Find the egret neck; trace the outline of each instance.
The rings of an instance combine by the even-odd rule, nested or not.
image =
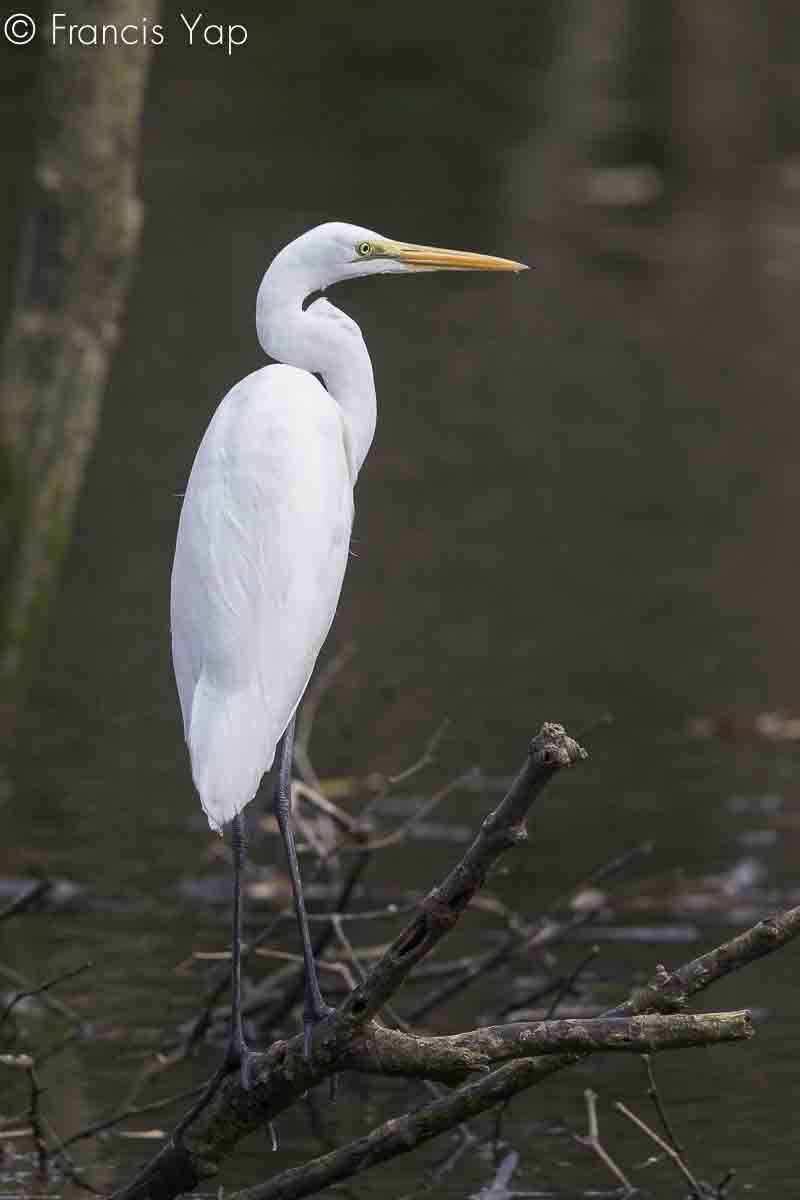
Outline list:
[[[303,303],[306,297],[319,288],[319,282],[305,277],[305,272],[282,260],[279,254],[264,276],[257,297],[257,333],[262,348],[275,360],[322,376],[326,388],[337,404],[342,416],[344,439],[351,481],[354,484],[372,442],[376,424],[376,396],[372,364],[358,324],[323,297],[316,299],[304,310]]]
[[[294,716],[336,612],[348,559],[353,485],[372,442],[376,420],[376,398],[371,361],[358,325],[323,298],[310,299],[337,282],[371,275],[435,271],[523,271],[524,264],[487,255],[394,241],[368,228],[330,221],[301,235],[279,252],[262,280],[257,303],[257,331],[264,351],[285,366],[252,372],[228,392],[204,436],[193,465],[182,508],[172,576],[171,620],[174,667],[194,778],[212,829],[231,821],[234,865],[230,1035],[222,1072],[239,1067],[243,1088],[249,1088],[252,1057],[245,1040],[241,1012],[242,882],[245,854],[243,813],[277,755],[279,764],[273,806],[285,851],[303,953],[305,979],[304,1054],[311,1056],[313,1026],[329,1012],[320,992],[290,812]],[[202,1108],[217,1085],[218,1074],[193,1111]]]

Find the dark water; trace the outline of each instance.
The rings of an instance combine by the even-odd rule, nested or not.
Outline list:
[[[577,236],[544,215],[549,182],[537,150],[547,136],[543,81],[556,56],[557,21],[547,6],[487,11],[413,4],[400,17],[379,7],[311,4],[275,15],[254,7],[216,18],[246,20],[251,40],[231,61],[220,50],[181,48],[175,9],[168,17],[170,44],[156,54],[146,121],[142,187],[148,211],[143,249],[47,652],[15,764],[17,791],[4,806],[0,874],[19,877],[40,866],[81,889],[66,907],[7,923],[0,930],[0,960],[37,980],[89,958],[95,964],[62,992],[93,1027],[93,1038],[53,1059],[45,1078],[51,1120],[64,1136],[113,1107],[153,1046],[196,1009],[204,969],[175,970],[194,950],[224,947],[226,907],[196,900],[195,881],[224,878],[225,866],[199,816],[183,751],[168,654],[168,581],[179,499],[197,443],[219,397],[261,361],[252,312],[260,274],[275,251],[296,233],[326,218],[350,219],[401,238],[503,253],[535,265],[523,278],[428,277],[363,281],[338,289],[337,301],[361,323],[376,366],[379,432],[358,486],[355,550],[327,655],[355,638],[359,647],[315,725],[314,762],[324,777],[392,770],[412,760],[445,715],[451,722],[436,778],[477,762],[489,776],[510,774],[543,717],[582,729],[610,710],[616,723],[591,735],[592,761],[546,794],[532,822],[533,837],[491,886],[531,918],[570,883],[645,837],[657,840],[651,860],[636,869],[651,908],[618,907],[616,921],[685,928],[685,942],[602,942],[600,1003],[622,997],[633,974],[683,962],[792,896],[798,819],[797,753],[792,742],[691,738],[690,717],[797,710],[798,448],[796,193],[774,181],[762,228],[724,227],[707,211],[662,212],[636,228],[634,241]],[[660,1059],[659,1077],[697,1173],[716,1180],[732,1165],[752,1195],[792,1195],[800,1178],[793,1110],[798,1080],[793,948],[708,993],[706,1009],[756,1008],[760,1033],[749,1045]],[[510,1187],[575,1196],[611,1183],[570,1135],[584,1131],[583,1088],[599,1091],[609,1145],[624,1165],[644,1161],[650,1148],[610,1110],[617,1097],[647,1111],[641,1063],[595,1059],[516,1101],[505,1132],[521,1155]],[[31,60],[4,52],[5,224],[19,217],[29,142]],[[224,1186],[258,1178],[320,1150],[303,1112],[284,1120],[278,1157],[255,1137],[225,1170]],[[408,1092],[356,1081],[347,1094],[367,1097],[323,1112],[328,1137],[339,1142],[408,1104]],[[450,862],[455,848],[434,840],[392,857],[397,890],[428,887]],[[411,1191],[450,1147],[437,1145],[358,1184],[356,1194],[394,1197]],[[465,1198],[491,1183],[495,1169],[486,1150],[469,1150],[434,1194]],[[453,796],[437,817],[474,827],[496,793]],[[113,1140],[97,1153],[122,1176],[156,1144]],[[209,1069],[211,1051],[160,1090],[178,1090]],[[645,1178],[656,1196],[683,1194],[663,1167]],[[435,1025],[452,1029],[481,1015],[466,1002]],[[567,973],[587,949],[577,942],[558,951]],[[38,1189],[12,1169],[2,1190]],[[39,1046],[60,1036],[47,1020],[34,1034]],[[372,888],[390,883],[376,863]]]

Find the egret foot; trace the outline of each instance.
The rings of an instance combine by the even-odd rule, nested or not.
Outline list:
[[[240,1029],[230,1037],[223,1062],[223,1072],[227,1074],[236,1071],[240,1072],[240,1082],[244,1091],[251,1091],[256,1054],[247,1046]]]
[[[310,1003],[309,990],[307,986],[306,999],[303,1012],[304,1056],[307,1062],[311,1056],[313,1030],[323,1019],[331,1015],[335,1010],[323,1002]]]
[[[177,1140],[214,1096],[225,1077],[238,1070],[242,1088],[246,1091],[251,1090],[255,1053],[248,1048],[242,1034],[241,1022],[234,1021],[232,1029],[222,1061],[196,1103],[180,1121],[172,1136]],[[276,1141],[273,1130],[273,1141]]]
[[[304,1048],[304,1057],[306,1061],[310,1060],[311,1055],[313,1031],[315,1026],[326,1017],[332,1014],[335,1010],[324,1002],[319,992],[318,984],[314,985],[307,979],[306,985],[303,1018]],[[329,1099],[334,1103],[338,1093],[338,1074],[332,1074],[329,1079]]]

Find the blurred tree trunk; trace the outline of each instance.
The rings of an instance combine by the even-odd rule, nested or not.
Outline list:
[[[553,64],[542,80],[536,76],[528,81],[532,131],[514,155],[510,192],[516,197],[522,197],[528,215],[556,228],[571,229],[584,225],[583,171],[593,162],[604,161],[610,147],[625,139],[633,116],[621,66],[628,53],[636,0],[570,0],[559,8],[553,47]],[[540,126],[539,112],[544,114],[544,127]]]
[[[0,743],[7,742],[32,676],[62,564],[87,457],[91,449],[141,226],[141,209],[137,194],[137,167],[141,112],[150,51],[148,46],[83,47],[60,44],[43,50],[39,123],[31,199],[21,249],[17,287],[0,364]],[[70,23],[138,24],[157,17],[158,0],[109,0],[101,6],[88,0],[76,0],[69,12]]]
[[[715,226],[740,232],[758,219],[765,178],[764,170],[773,149],[770,126],[773,110],[773,73],[770,60],[771,37],[779,12],[754,0],[681,0],[670,9],[673,21],[672,70],[672,143],[678,174],[676,200],[685,212],[712,214]]]

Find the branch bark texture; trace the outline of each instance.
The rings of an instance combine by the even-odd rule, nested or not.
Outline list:
[[[747,1012],[692,1015],[683,1012],[690,997],[732,971],[785,944],[800,932],[800,907],[769,918],[725,944],[671,973],[659,966],[652,981],[598,1019],[510,1023],[446,1037],[418,1037],[380,1026],[374,1016],[398,988],[414,965],[453,928],[498,856],[524,837],[524,819],[533,800],[557,770],[584,757],[584,751],[558,726],[546,724],[532,743],[527,761],[502,801],[489,816],[459,863],[422,903],[418,912],[362,983],[350,992],[338,1010],[315,1029],[310,1057],[304,1057],[302,1035],[273,1045],[260,1061],[249,1092],[242,1089],[237,1072],[221,1078],[202,1107],[185,1117],[167,1144],[134,1181],[118,1193],[118,1200],[169,1200],[213,1176],[238,1141],[285,1110],[307,1090],[342,1068],[431,1079],[450,1084],[455,1090],[432,1103],[379,1126],[367,1136],[238,1194],[236,1200],[281,1200],[310,1195],[382,1161],[407,1152],[597,1051],[643,1052],[749,1038],[754,1032]]]
[[[455,926],[498,857],[526,837],[525,820],[532,803],[558,771],[585,758],[587,753],[557,724],[547,722],[531,742],[527,758],[498,807],[486,817],[470,847],[442,883],[428,894],[417,913],[361,983],[351,991],[337,1010],[315,1027],[311,1055],[305,1058],[301,1037],[273,1044],[253,1074],[251,1089],[244,1091],[237,1072],[224,1077],[201,1109],[184,1119],[172,1139],[133,1182],[118,1194],[120,1200],[164,1200],[194,1188],[200,1180],[216,1173],[219,1164],[237,1142],[293,1104],[303,1093],[337,1071],[339,1062],[385,1002],[396,992],[414,966]]]
[[[380,1163],[409,1152],[497,1104],[502,1103],[581,1060],[590,1050],[567,1054],[554,1054],[513,1061],[493,1070],[481,1080],[464,1085],[445,1098],[381,1124],[364,1137],[278,1175],[260,1185],[235,1193],[234,1200],[301,1200]],[[671,1011],[683,1006],[690,995],[696,994],[733,971],[785,945],[800,933],[800,906],[771,916],[734,939],[671,973],[660,967],[648,987],[639,989],[623,1004],[604,1015],[613,1016],[623,1009],[642,1012],[665,1006]],[[675,980],[687,982],[682,1000],[676,997]]]
[[[413,1036],[372,1023],[340,1058],[341,1068],[377,1074],[429,1079],[453,1085],[462,1082],[471,1075],[510,1060],[550,1054],[602,1052],[644,1053],[746,1039],[754,1034],[749,1011],[709,1014],[649,1015],[627,1018],[593,1018],[511,1023],[484,1027],[454,1035],[437,1037]]]

